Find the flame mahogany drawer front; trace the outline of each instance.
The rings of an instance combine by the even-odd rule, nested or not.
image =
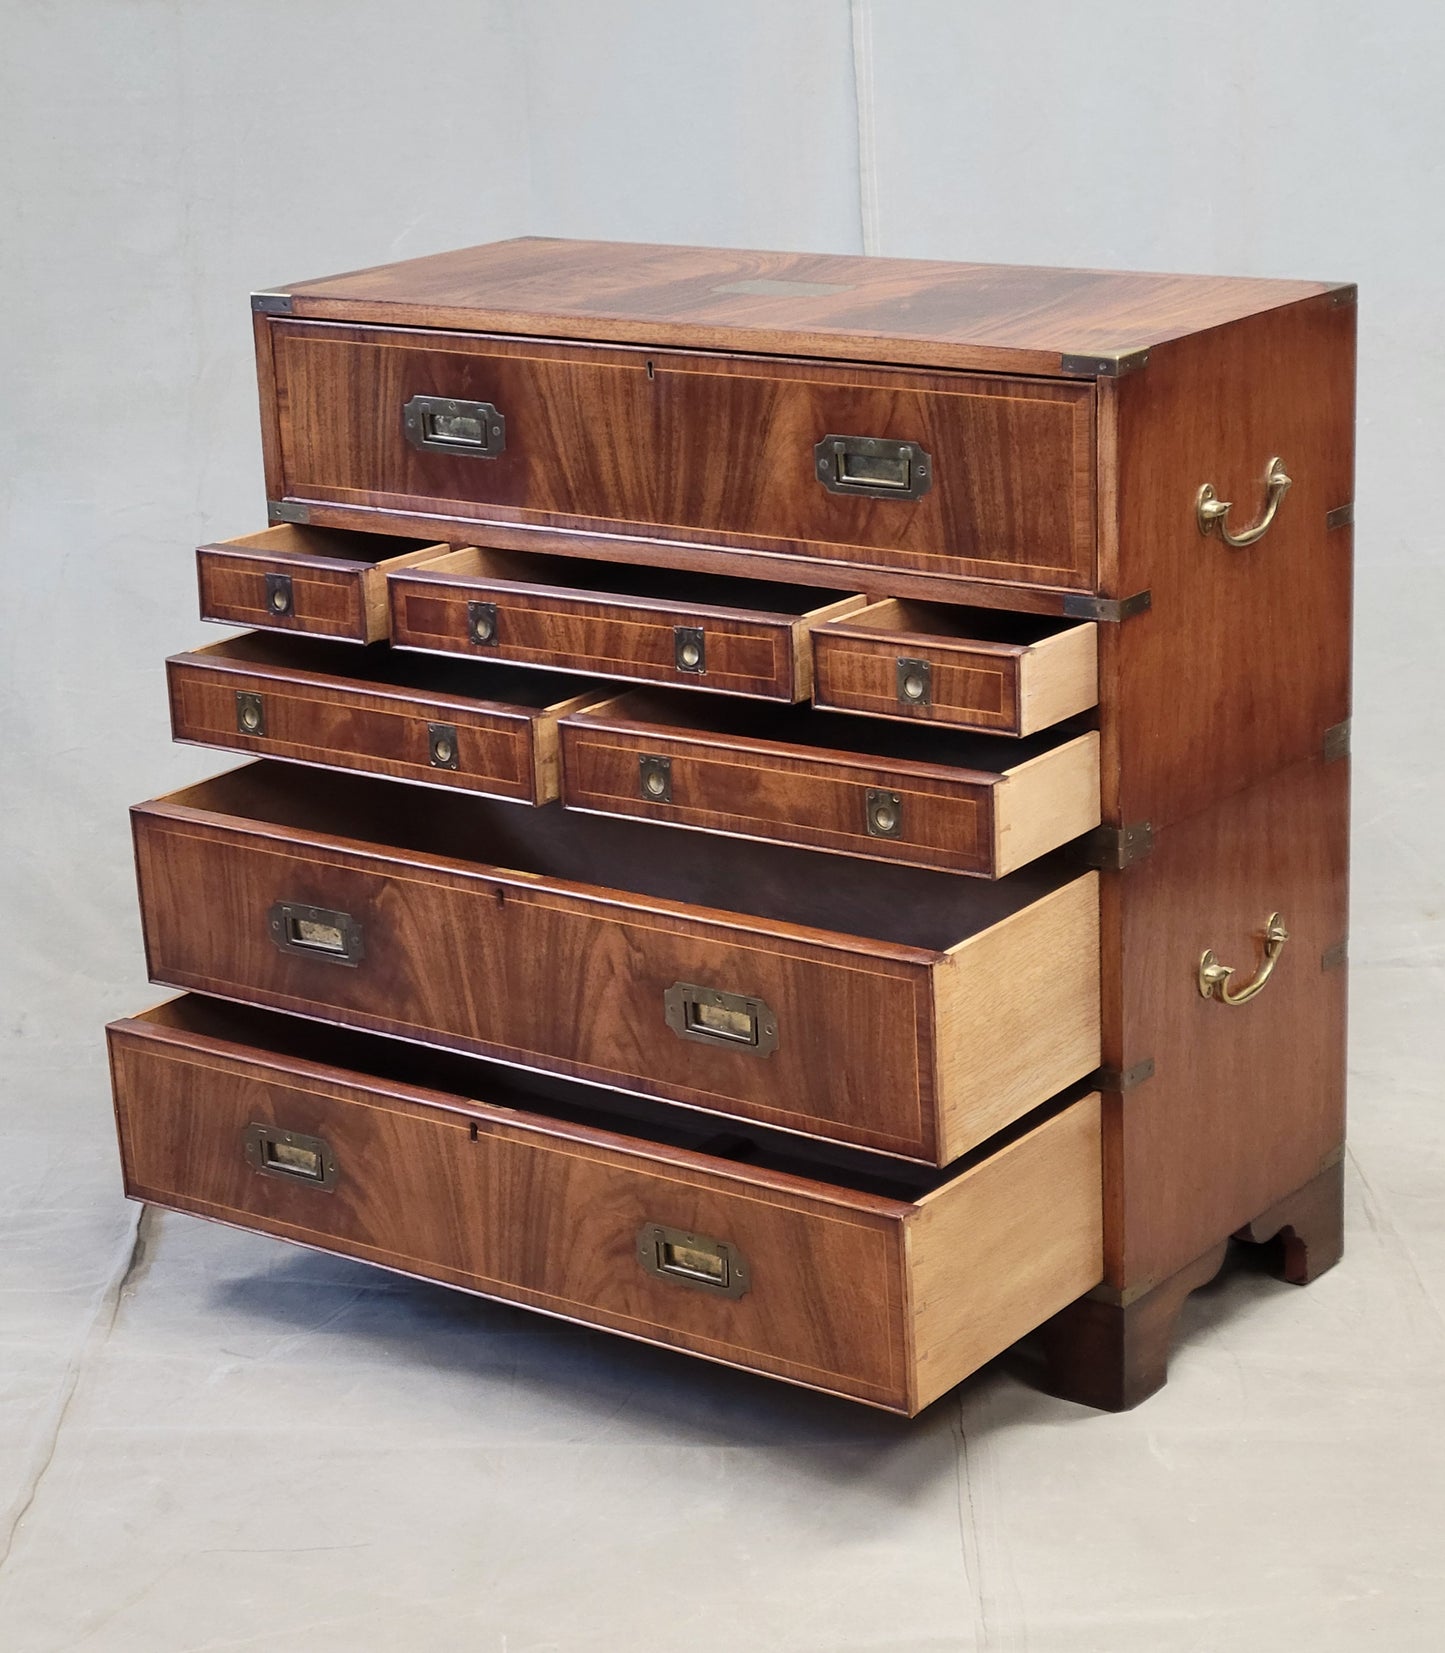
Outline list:
[[[331,645],[252,634],[171,658],[167,663],[173,737],[183,741],[333,768],[352,769],[539,805],[558,796],[558,719],[600,696],[579,679],[484,664],[423,661],[381,649],[358,651]]]
[[[701,691],[788,702],[807,699],[813,678],[809,628],[865,607],[866,598],[827,591],[662,569],[634,568],[491,549],[465,548],[388,577],[392,639],[398,647],[579,671],[636,681],[666,683]]]
[[[132,1197],[240,1225],[912,1415],[1101,1277],[1099,1099],[1092,1093],[1014,1134],[990,1153],[942,1174],[890,1173],[839,1158],[824,1180],[764,1139],[741,1164],[696,1149],[699,1134],[662,1127],[663,1141],[600,1126],[584,1086],[540,1088],[478,1062],[398,1059],[404,1047],[210,1002],[182,998],[108,1030],[126,1190]]]
[[[924,1162],[943,1165],[1093,1070],[1099,1062],[1099,877],[1046,863],[995,885],[884,866],[856,885],[821,877],[806,851],[714,840],[702,852],[694,835],[435,792],[422,810],[409,787],[260,762],[133,812],[149,973],[157,981],[532,1066]]]
[[[817,707],[891,719],[938,723],[1014,736],[1029,736],[1098,704],[1098,627],[1092,622],[1069,622],[1043,617],[887,599],[819,623],[810,633],[813,661],[813,702]]]
[[[197,570],[202,618],[232,624],[292,632],[367,644],[387,637],[386,574],[444,555],[449,547],[370,534],[283,524],[236,539],[197,548]]]
[[[551,530],[707,544],[744,553],[814,558],[820,570],[862,568],[1088,589],[1094,582],[1094,388],[1080,383],[552,342],[432,330],[346,326],[274,319],[265,342],[275,398],[262,400],[278,500],[380,513]]]
[[[1100,820],[1097,732],[1026,743],[965,737],[954,731],[910,730],[800,711],[783,714],[698,704],[681,695],[641,691],[576,709],[562,719],[563,797],[569,808],[625,815],[749,839],[769,839],[839,853],[988,877],[1003,876],[1093,829]]]

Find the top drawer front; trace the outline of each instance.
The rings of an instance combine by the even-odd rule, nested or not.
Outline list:
[[[767,553],[811,556],[831,564],[1085,589],[1094,582],[1093,385],[627,349],[465,335],[281,321],[272,324],[276,401],[267,411],[282,474],[271,485],[294,500],[585,532],[662,537]],[[822,483],[814,447],[829,436],[907,443],[927,457],[927,491],[914,498],[838,493]],[[406,439],[402,409],[417,396],[491,405],[500,414],[501,450],[493,454],[418,448]]]

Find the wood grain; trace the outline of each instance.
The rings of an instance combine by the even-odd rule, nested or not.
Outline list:
[[[296,316],[582,339],[609,339],[664,346],[811,355],[845,361],[906,362],[988,371],[1054,374],[1063,354],[1106,355],[1139,349],[1335,289],[1334,283],[990,265],[834,255],[522,238],[289,285]]]
[[[1088,590],[1094,579],[1094,413],[1092,384],[921,373],[759,358],[702,355],[273,321],[277,421],[287,500],[387,513],[425,511],[441,524],[520,524],[565,531],[660,534],[673,540],[816,559],[814,581],[843,580],[854,565]],[[874,436],[918,443],[932,458],[933,486],[919,499],[842,496],[823,487],[814,471],[814,445],[829,434]],[[400,410],[417,393],[492,403],[506,417],[506,450],[493,459],[414,449],[406,440]],[[748,432],[746,462],[718,448],[728,432]]]
[[[369,643],[387,637],[386,573],[408,567],[445,553],[447,546],[430,543],[412,543],[385,535],[282,524],[253,534],[196,549],[201,618],[225,623]],[[268,600],[267,575],[282,574],[291,581],[291,611],[279,614]]]
[[[932,722],[1015,736],[1032,734],[1089,709],[1097,703],[1097,627],[1092,621],[1065,625],[1047,619],[888,599],[814,626],[810,633],[815,662],[813,700],[817,707],[918,722]],[[911,703],[899,698],[899,659],[925,662],[930,669],[926,701]]]
[[[1040,1128],[1012,1142],[946,1186],[923,1196],[906,1228],[914,1381],[912,1411],[920,1409],[1096,1284],[1102,1274],[1100,1098],[1093,1092]],[[962,1258],[975,1262],[986,1254],[987,1267],[959,1268]]]
[[[193,1017],[183,1001],[108,1029],[126,1191],[131,1197],[208,1216],[912,1415],[962,1378],[1082,1287],[1098,1271],[1097,1098],[1084,1098],[918,1199],[885,1196],[568,1122],[503,1101],[439,1092],[283,1052],[218,1035],[214,1011]],[[656,1277],[638,1263],[638,1234],[652,1222],[726,1241],[744,1258],[751,1289],[738,1298]],[[337,1165],[334,1188],[257,1172],[242,1151],[252,1124],[324,1140]]]
[[[332,768],[357,770],[435,786],[458,788],[539,805],[559,794],[557,719],[602,696],[575,679],[529,674],[483,664],[448,669],[416,661],[408,671],[384,650],[356,651],[252,635],[173,657],[166,662],[172,729],[175,740]],[[258,701],[265,731],[251,734],[241,727],[237,696],[245,694]],[[435,723],[449,727],[448,752],[454,767],[433,760],[431,729]]]
[[[965,1153],[1004,1127],[1042,1095],[1053,1095],[1095,1069],[1100,1063],[1100,878],[1091,871],[950,949],[936,989],[936,1037],[940,1061],[938,1092],[939,1133],[947,1158]]]
[[[599,674],[631,681],[668,683],[693,690],[791,702],[808,697],[812,680],[808,628],[862,606],[863,597],[653,569],[606,568],[592,563],[474,547],[463,549],[389,579],[392,640],[399,647]],[[677,627],[703,630],[704,671],[694,673],[678,665]],[[480,600],[496,607],[495,636],[483,645],[472,637],[468,605]]]
[[[1121,899],[1106,912],[1104,957],[1117,985],[1105,998],[1105,1061],[1122,1069],[1152,1057],[1156,1073],[1106,1108],[1105,1138],[1114,1192],[1107,1232],[1109,1286],[1128,1298],[1164,1279],[1313,1177],[1338,1151],[1344,1135],[1346,967],[1323,968],[1324,956],[1347,936],[1348,759],[1327,763],[1313,758],[1163,831],[1151,856],[1111,880]],[[1272,978],[1258,998],[1235,1009],[1198,996],[1198,958],[1208,947],[1246,982],[1258,964],[1263,924],[1277,909],[1291,934]]]
[[[683,835],[636,827],[617,835],[565,814],[549,823],[593,881],[584,883],[549,874],[542,812],[528,816],[531,855],[500,819],[508,806],[439,792],[429,816],[449,802],[468,861],[424,847],[443,837],[413,811],[397,821],[367,821],[368,802],[402,813],[401,787],[296,770],[289,782],[264,763],[133,811],[147,966],[159,982],[619,1086],[646,1096],[939,1164],[937,994],[951,963],[935,939],[939,930],[960,941],[1035,899],[1049,886],[979,886],[973,900],[936,887],[954,882],[921,873],[880,892],[894,936],[829,931],[748,911],[773,904],[762,854],[711,857],[705,872],[734,911],[700,905]],[[761,999],[777,1019],[778,1048],[766,1057],[736,1045],[680,1038],[666,1022],[664,996],[678,982]],[[272,942],[267,918],[278,901],[346,913],[361,929],[365,954],[355,966],[281,949]],[[1065,1017],[1078,983],[1059,976],[1035,1000],[1041,1018]],[[948,1025],[954,1074],[979,1041],[965,1009]],[[1047,1084],[1023,1073],[1012,1095],[1016,1115],[1048,1099]],[[866,899],[832,901],[842,922],[866,922]],[[298,803],[331,830],[293,823]],[[918,920],[901,924],[910,890],[922,909]],[[197,922],[196,890],[207,891],[203,922]]]
[[[1115,424],[1118,572],[1111,595],[1151,589],[1152,609],[1106,632],[1102,718],[1107,820],[1152,822],[1157,830],[1318,751],[1325,731],[1349,716],[1353,528],[1328,528],[1326,514],[1353,501],[1355,307],[1318,299],[1246,319],[1230,329],[1181,341],[1155,353],[1144,371],[1120,381],[1103,415]],[[1234,503],[1231,526],[1248,526],[1263,507],[1265,468],[1278,455],[1294,481],[1265,537],[1247,550],[1232,550],[1197,527],[1194,496],[1205,481]]]
[[[642,690],[584,708],[562,719],[563,801],[569,809],[598,811],[757,840],[769,839],[835,853],[988,877],[998,877],[1078,836],[1098,824],[1097,735],[1087,732],[1049,752],[983,738],[966,745],[960,735],[803,714],[760,718]],[[663,758],[670,764],[670,799],[653,799],[641,783],[642,759]],[[899,823],[893,836],[870,830],[879,792],[887,793]]]

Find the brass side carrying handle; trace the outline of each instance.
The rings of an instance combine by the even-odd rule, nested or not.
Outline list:
[[[1228,515],[1232,508],[1231,502],[1220,499],[1213,485],[1206,482],[1200,489],[1195,502],[1199,531],[1206,536],[1216,531],[1225,544],[1233,548],[1245,548],[1257,543],[1271,527],[1285,494],[1293,484],[1279,456],[1270,460],[1265,476],[1266,504],[1262,517],[1251,527],[1235,533],[1228,528]]]
[[[1271,913],[1265,927],[1263,961],[1253,979],[1237,990],[1230,990],[1229,981],[1235,970],[1220,963],[1212,950],[1205,950],[1198,967],[1198,990],[1202,998],[1217,998],[1219,1002],[1231,1006],[1244,1004],[1260,993],[1268,982],[1289,935],[1279,913]]]

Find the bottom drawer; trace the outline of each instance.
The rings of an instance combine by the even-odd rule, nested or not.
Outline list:
[[[1100,1125],[1097,1093],[1037,1114],[945,1173],[902,1171],[847,1150],[823,1149],[807,1168],[787,1140],[767,1133],[717,1140],[654,1104],[607,1098],[626,1112],[602,1114],[590,1088],[210,1000],[182,997],[108,1029],[126,1192],[133,1198],[225,1221],[912,1415],[1101,1279]]]

